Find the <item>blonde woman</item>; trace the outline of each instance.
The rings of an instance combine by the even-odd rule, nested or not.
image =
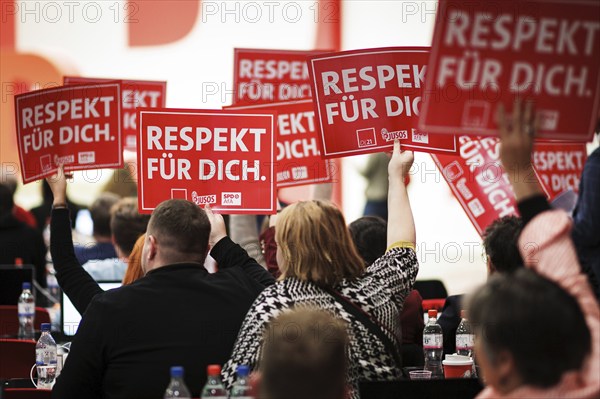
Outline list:
[[[332,203],[324,201],[306,201],[293,204],[283,210],[276,223],[277,261],[282,273],[278,283],[265,289],[255,301],[248,313],[239,334],[231,358],[226,364],[223,371],[224,379],[229,386],[233,382],[237,365],[246,364],[255,370],[260,367],[262,338],[267,324],[285,310],[290,308],[317,307],[346,322],[350,339],[348,381],[353,390],[353,396],[358,397],[358,383],[363,381],[392,380],[401,377],[401,362],[399,351],[401,340],[400,315],[404,300],[411,290],[418,271],[418,263],[414,249],[415,231],[413,218],[403,178],[413,164],[412,152],[401,152],[400,145],[396,140],[393,154],[388,167],[390,188],[388,196],[389,210],[386,253],[367,267],[356,250],[342,214]],[[291,325],[289,329],[291,335],[306,333]]]

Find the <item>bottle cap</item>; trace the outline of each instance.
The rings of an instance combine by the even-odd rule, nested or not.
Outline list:
[[[435,309],[430,309],[429,311],[428,309],[428,314],[429,318],[437,318],[437,310]]]
[[[43,332],[50,331],[51,325],[50,323],[41,323],[41,331]]]
[[[246,377],[248,376],[250,371],[250,367],[247,365],[239,365],[238,367],[237,365],[236,373],[238,377]]]
[[[466,310],[462,309],[460,315],[461,319],[463,319],[467,318],[467,314]]]
[[[22,285],[22,289],[25,290],[25,289],[30,290],[31,288],[31,283],[29,282],[23,282]]]
[[[19,257],[16,257],[14,262],[15,266],[22,266],[23,264],[23,259]]]
[[[207,368],[207,372],[209,376],[211,376],[220,375],[221,371],[221,366],[219,365],[208,365]]]
[[[183,378],[184,372],[184,368],[181,366],[174,366],[170,368],[171,377],[176,378]]]

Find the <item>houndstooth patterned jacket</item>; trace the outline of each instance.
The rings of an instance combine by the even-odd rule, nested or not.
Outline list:
[[[268,323],[282,312],[293,307],[316,307],[329,312],[347,322],[349,327],[350,344],[348,349],[349,363],[348,379],[354,391],[353,398],[358,397],[358,382],[396,380],[401,376],[401,371],[379,338],[371,332],[328,293],[313,283],[292,278],[287,278],[267,288],[258,296],[247,314],[240,331],[230,359],[223,368],[223,379],[228,388],[234,383],[236,366],[243,364],[249,365],[254,370],[258,369],[261,356],[262,338]],[[377,320],[388,337],[394,341],[401,343],[400,313],[405,299],[412,289],[418,270],[418,262],[414,249],[405,247],[395,247],[390,249],[370,266],[361,278],[351,281],[345,281],[334,288]]]

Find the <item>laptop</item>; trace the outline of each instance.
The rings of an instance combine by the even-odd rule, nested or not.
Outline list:
[[[62,331],[65,337],[66,338],[74,336],[77,331],[79,324],[81,320],[81,316],[72,303],[66,294],[62,291],[61,300],[61,315]],[[105,291],[119,287],[122,285],[121,281],[104,281],[98,283],[101,289]]]
[[[20,266],[12,265],[0,265],[0,305],[17,305],[19,296],[22,292],[22,283],[27,282],[31,283],[35,280],[35,270],[33,265],[24,265]],[[34,285],[32,284],[32,291],[35,296],[36,292]]]

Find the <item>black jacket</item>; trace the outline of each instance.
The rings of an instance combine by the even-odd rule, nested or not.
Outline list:
[[[242,322],[253,301],[264,287],[274,282],[271,275],[228,238],[224,238],[212,249],[211,254],[218,262],[220,271],[210,275],[201,264],[191,263],[174,264],[150,271],[146,276],[130,285],[96,294],[84,314],[63,370],[53,390],[53,398],[161,398],[170,380],[169,368],[175,364],[185,367],[185,381],[194,396],[198,397],[206,378],[206,365],[211,364],[223,364],[229,357]],[[68,228],[68,210],[54,210],[52,224],[60,219]],[[84,305],[80,298],[79,307]]]

